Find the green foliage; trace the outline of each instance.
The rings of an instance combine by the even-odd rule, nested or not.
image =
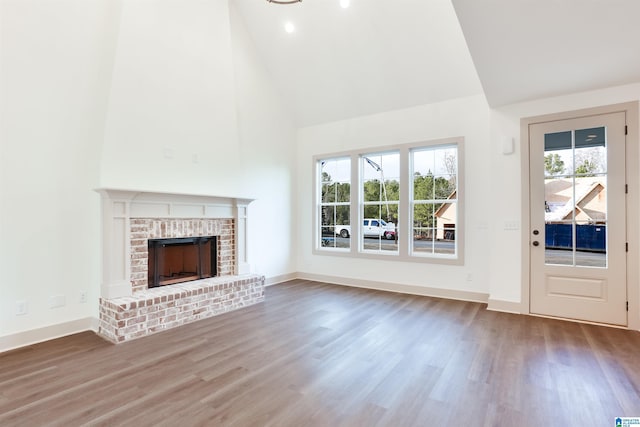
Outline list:
[[[331,176],[327,173],[322,171],[322,178],[321,199],[322,203],[349,203],[350,199],[350,183],[331,182]],[[346,205],[341,205],[337,206],[323,206],[321,214],[322,215],[321,222],[322,226],[333,226],[337,224],[341,225],[350,223],[350,206]]]
[[[563,173],[565,169],[565,165],[559,154],[555,153],[550,153],[545,156],[544,160],[545,164],[545,170],[548,175],[555,175]]]
[[[321,193],[321,199],[323,203],[350,202],[350,183],[323,183]]]
[[[577,168],[576,166],[575,173],[576,175],[589,176],[593,176],[593,173],[597,170],[599,166],[596,162],[585,159]]]
[[[428,202],[415,205],[414,214],[414,227],[435,227],[434,213],[443,205],[442,201],[448,199],[456,188],[455,174],[448,179],[444,177],[436,177],[432,174],[423,175],[416,173],[414,177],[414,200]],[[384,187],[379,179],[363,182],[363,198],[365,202],[381,202],[374,204],[365,204],[364,209],[364,218],[380,218],[398,224],[398,206],[395,202],[399,201],[400,186],[398,180],[386,180]],[[348,203],[350,199],[350,183],[343,183],[331,182],[331,177],[323,172],[321,196],[323,203]],[[350,223],[350,206],[323,206],[322,211],[322,226],[328,226]],[[390,211],[387,215],[387,201],[392,203],[388,205]]]
[[[414,227],[434,227],[436,222],[434,215],[437,210],[444,204],[437,201],[448,199],[456,188],[455,181],[455,175],[448,179],[444,177],[435,177],[429,172],[426,176],[416,172],[414,176],[414,201],[427,201],[427,203],[416,204],[414,208]]]

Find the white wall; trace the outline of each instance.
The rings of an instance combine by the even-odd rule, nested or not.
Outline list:
[[[483,95],[479,95],[422,106],[300,129],[298,133],[298,176],[297,180],[299,231],[298,270],[304,274],[337,276],[343,278],[374,281],[394,285],[404,285],[489,294],[490,230],[492,200],[488,199],[491,169],[489,129],[489,109]],[[313,225],[312,220],[313,171],[312,156],[362,148],[369,148],[452,137],[463,136],[465,140],[465,189],[466,195],[465,218],[466,236],[464,266],[457,266],[423,263],[348,258],[312,254]]]
[[[228,9],[226,0],[145,0],[123,3],[122,16],[110,95],[105,141],[102,157],[101,185],[105,187],[230,196],[238,196],[242,185],[234,178],[240,162],[237,136],[233,70]]]
[[[294,180],[295,176],[294,157],[295,130],[290,112],[285,109],[268,73],[259,59],[255,47],[235,6],[231,3],[230,8],[233,60],[234,64],[238,129],[238,138],[241,169],[236,173],[234,179],[242,181],[245,191],[257,199],[249,206],[249,233],[251,237],[248,249],[248,255],[255,271],[266,275],[268,280],[295,272],[295,258],[297,238],[294,232],[297,228],[297,221],[293,214],[294,204]]]
[[[1,42],[0,115],[1,119],[0,218],[0,337],[15,333],[96,316],[100,273],[99,232],[99,197],[93,190],[98,184],[99,160],[120,2],[109,0],[70,0],[51,2],[40,0],[2,0],[0,14]],[[66,306],[49,309],[49,296],[66,295]],[[17,300],[27,301],[28,314],[16,317]],[[87,291],[90,303],[80,304],[80,290]]]

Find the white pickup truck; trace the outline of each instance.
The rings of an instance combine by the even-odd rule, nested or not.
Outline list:
[[[395,227],[394,223],[389,222],[379,219],[366,218],[363,221],[361,232],[364,237],[376,237],[374,238],[382,237],[391,240],[395,239]],[[337,225],[334,229],[336,235],[339,235],[344,238],[348,238],[351,234],[351,229],[350,225]]]

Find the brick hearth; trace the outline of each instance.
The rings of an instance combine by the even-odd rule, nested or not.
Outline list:
[[[264,300],[264,276],[251,275],[242,277],[234,276],[226,276],[176,284],[137,292],[132,296],[100,301],[100,335],[112,342],[119,343],[199,320],[258,303]]]

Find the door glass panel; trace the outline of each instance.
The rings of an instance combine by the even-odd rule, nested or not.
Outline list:
[[[606,225],[595,225],[589,222],[576,221],[576,266],[601,267],[606,267],[606,255],[605,251],[606,237]]]
[[[574,254],[572,250],[573,244],[573,226],[572,221],[553,221],[545,223],[545,263],[553,265],[574,265]]]
[[[545,134],[545,150],[544,154],[545,184],[545,263],[549,265],[565,265],[602,268],[607,266],[607,240],[606,235],[607,213],[607,160],[606,127],[601,127]]]

